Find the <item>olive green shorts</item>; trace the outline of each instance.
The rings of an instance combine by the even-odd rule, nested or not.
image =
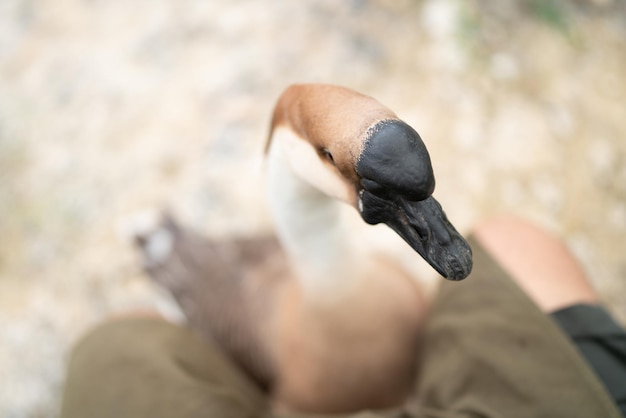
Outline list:
[[[570,339],[601,381],[618,407],[624,417],[626,417],[626,332],[611,316],[602,306],[580,304],[568,307],[555,312],[550,315]]]
[[[528,418],[583,417],[619,418],[620,414],[611,396],[594,370],[597,365],[584,359],[592,351],[612,352],[601,362],[624,361],[624,351],[601,350],[589,341],[596,339],[595,328],[601,329],[604,336],[617,334],[624,344],[623,330],[587,322],[589,315],[581,314],[579,309],[557,313],[554,319],[543,313],[512,281],[476,242],[471,241],[474,252],[474,271],[465,282],[443,282],[426,325],[416,378],[413,397],[403,407],[388,411],[363,411],[350,417],[420,417],[429,418],[480,417]],[[77,344],[70,358],[61,414],[61,418],[144,418],[259,417],[272,416],[266,396],[218,350],[187,329],[158,319],[136,318],[108,322],[93,330]],[[575,315],[585,315],[585,327],[577,328]],[[600,311],[587,307],[597,316]]]

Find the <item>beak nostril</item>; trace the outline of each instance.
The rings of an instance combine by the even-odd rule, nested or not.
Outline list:
[[[430,231],[427,226],[418,224],[419,223],[412,223],[412,225],[415,231],[419,237],[422,241],[428,241],[430,238]]]

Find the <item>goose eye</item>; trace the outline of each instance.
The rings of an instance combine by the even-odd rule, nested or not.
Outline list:
[[[332,154],[328,149],[324,148],[320,151],[324,158],[334,165],[334,159]]]

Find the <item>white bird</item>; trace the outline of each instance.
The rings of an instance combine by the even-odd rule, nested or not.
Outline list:
[[[194,328],[218,345],[269,393],[277,410],[322,413],[337,413],[369,408],[383,408],[400,404],[411,390],[419,338],[427,300],[411,273],[376,241],[373,224],[384,223],[445,278],[463,280],[472,270],[471,248],[451,224],[432,195],[435,183],[430,158],[418,133],[374,99],[345,88],[329,85],[292,85],[280,97],[274,111],[267,149],[268,202],[275,223],[277,238],[261,238],[253,240],[211,241],[177,226],[169,217],[157,233],[140,237],[148,272],[157,282],[170,289]],[[156,258],[149,250],[151,241],[165,233],[168,251]]]

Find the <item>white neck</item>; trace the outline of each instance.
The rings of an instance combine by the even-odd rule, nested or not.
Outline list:
[[[345,292],[354,287],[358,277],[359,264],[364,262],[363,257],[356,257],[360,252],[354,235],[360,228],[354,229],[354,216],[358,217],[358,212],[344,202],[328,196],[295,174],[287,159],[281,138],[275,136],[268,151],[268,170],[267,174],[269,197],[269,204],[279,238],[306,293],[314,296],[323,293],[325,298]]]

